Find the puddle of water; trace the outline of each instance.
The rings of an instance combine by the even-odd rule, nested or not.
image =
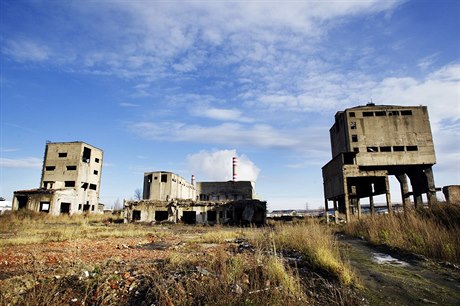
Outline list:
[[[387,254],[381,253],[372,253],[372,261],[378,264],[388,264],[398,266],[409,266],[409,264],[408,263],[397,259]]]

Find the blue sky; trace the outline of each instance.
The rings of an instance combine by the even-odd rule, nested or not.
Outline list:
[[[417,1],[181,1],[39,1],[0,1],[1,27],[0,161],[0,195],[10,200],[14,190],[39,187],[41,165],[46,141],[84,141],[105,150],[101,189],[101,202],[110,206],[118,199],[133,197],[135,188],[141,188],[144,172],[159,170],[173,171],[188,179],[194,173],[198,181],[231,179],[231,157],[236,155],[240,158],[239,180],[256,180],[257,193],[269,203],[269,209],[316,207],[323,205],[321,167],[330,160],[329,128],[337,111],[366,103],[428,106],[437,156],[434,171],[436,186],[460,184],[460,2],[447,0]],[[397,185],[392,181],[393,200],[399,200]]]

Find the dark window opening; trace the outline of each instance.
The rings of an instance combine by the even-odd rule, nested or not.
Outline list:
[[[374,112],[363,112],[363,117],[370,117],[374,116]]]
[[[95,158],[95,162],[98,163],[100,162],[100,159],[99,158]]]
[[[53,187],[54,181],[44,181],[44,189],[52,189]]]
[[[384,146],[380,147],[380,152],[391,152],[391,147],[389,146]]]
[[[89,189],[94,190],[98,189],[97,188],[97,185],[95,184],[90,184],[89,187]]]
[[[162,221],[167,220],[169,215],[168,216],[168,211],[155,211],[155,221]]]
[[[162,174],[161,177],[161,182],[167,182],[167,174]]]
[[[405,116],[409,116],[412,115],[412,111],[410,110],[403,110],[402,112],[401,110],[401,115]]]
[[[349,112],[349,117],[355,117],[355,112]]]
[[[90,210],[90,206],[92,205],[86,204],[84,206],[83,204],[83,209],[84,213],[85,211],[89,211]]]
[[[98,175],[98,170],[95,170],[93,171],[94,175]]]
[[[216,222],[217,218],[217,214],[216,211],[208,211],[207,214],[207,221],[210,222]]]
[[[75,181],[65,181],[65,187],[75,187]]]
[[[18,209],[23,209],[27,208],[28,198],[27,196],[17,196],[16,199],[17,197],[18,205]]]
[[[78,209],[79,211],[82,210],[82,204],[79,204]]]
[[[351,122],[350,125],[351,130],[352,129],[356,129],[356,122]]]
[[[354,149],[353,147],[353,151],[356,153],[359,153],[359,149],[360,148],[356,147]]]
[[[157,180],[158,178],[159,177],[154,177],[154,180]]]
[[[393,146],[393,151],[396,152],[403,152],[404,150],[404,146]]]
[[[45,169],[47,171],[54,171],[56,167],[54,166],[46,166]]]
[[[138,221],[141,220],[141,211],[139,210],[133,210],[132,214],[132,218],[134,221]]]
[[[384,111],[376,111],[375,114],[375,116],[386,116],[386,112]]]
[[[183,211],[183,213],[182,218],[181,218],[184,223],[189,224],[195,224],[196,222],[196,212],[194,211]]]
[[[367,152],[378,152],[378,147],[370,146],[372,147],[367,147]]]
[[[50,207],[50,202],[40,202],[40,206],[39,210],[40,212],[44,212],[49,213]]]
[[[58,153],[58,157],[60,158],[64,158],[67,157],[67,153],[65,152],[60,152],[62,153]]]
[[[60,213],[63,214],[70,214],[70,209],[71,203],[63,202],[61,202],[60,209]]]
[[[352,135],[352,142],[358,142],[358,135]]]
[[[354,164],[354,160],[355,154],[351,153],[347,153],[343,154],[343,160],[344,164],[348,164],[350,165]]]
[[[91,154],[91,149],[86,147],[84,147],[83,152],[82,161],[86,163],[89,163],[90,162]]]
[[[96,210],[95,209],[95,205],[92,205],[91,208],[92,211]]]
[[[86,182],[82,182],[81,188],[86,190],[88,187],[88,183]]]
[[[66,169],[70,171],[71,170],[76,170],[77,167],[75,166],[66,166]]]
[[[389,113],[388,111],[388,116],[399,116],[399,111],[390,111]]]
[[[408,151],[418,151],[418,147],[416,146],[407,146],[406,149]]]

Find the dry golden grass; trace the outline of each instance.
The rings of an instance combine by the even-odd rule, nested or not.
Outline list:
[[[294,250],[300,252],[305,260],[311,264],[314,268],[326,271],[337,277],[343,284],[347,285],[352,284],[354,280],[352,271],[349,266],[342,261],[339,250],[338,243],[330,229],[325,226],[321,225],[314,219],[294,224],[283,224],[276,226],[272,229],[267,229],[253,236],[252,241],[260,247],[271,249],[276,255],[277,249]]]
[[[151,227],[146,227],[133,224],[112,224],[115,220],[105,215],[76,215],[50,216],[46,214],[23,210],[24,211],[12,212],[0,216],[0,246],[11,245],[31,244],[47,242],[55,242],[86,238],[132,237],[144,236],[156,231]]]
[[[375,244],[383,244],[403,250],[423,255],[433,259],[451,261],[449,262],[460,263],[460,206],[454,205],[439,204],[432,208],[391,215],[384,215],[372,217],[368,216],[360,220],[356,220],[348,224],[344,227],[345,233],[350,235],[359,236]]]

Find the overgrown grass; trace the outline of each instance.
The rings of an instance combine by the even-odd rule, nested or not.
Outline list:
[[[13,245],[30,244],[48,242],[55,242],[85,238],[133,237],[147,235],[155,231],[153,228],[132,224],[114,224],[113,221],[121,221],[109,216],[97,214],[81,215],[71,215],[53,216],[43,213],[38,213],[26,210],[10,212],[0,216],[0,246]]]
[[[272,229],[266,229],[253,237],[252,241],[261,247],[271,249],[276,253],[277,250],[291,250],[300,252],[304,260],[310,263],[313,268],[325,271],[336,277],[345,285],[351,285],[354,281],[353,274],[350,267],[342,261],[339,250],[339,245],[331,230],[325,226],[321,225],[314,219],[294,224],[283,224],[276,226]]]
[[[344,227],[345,233],[350,235],[362,237],[367,240],[375,244],[382,244],[392,247],[426,256],[433,259],[447,261],[456,263],[460,263],[460,205],[454,205],[438,204],[431,208],[390,215],[370,216],[351,222]]]
[[[64,304],[107,305],[295,305],[315,304],[322,300],[325,304],[355,304],[354,296],[344,291],[354,280],[348,266],[342,262],[338,250],[338,244],[329,228],[314,222],[308,222],[263,228],[193,227],[172,226],[160,233],[157,227],[138,224],[112,224],[102,216],[71,216],[55,217],[29,212],[18,212],[0,217],[0,246],[53,241],[75,240],[83,238],[143,236],[154,233],[167,239],[168,235],[182,237],[181,247],[170,247],[166,259],[130,261],[127,257],[121,262],[108,259],[106,263],[94,265],[80,261],[78,252],[68,268],[60,267],[60,278],[44,273],[48,268],[45,263],[37,261],[37,272],[27,273],[0,282],[4,286],[0,291],[0,304],[35,305],[60,305]],[[297,261],[289,261],[283,256],[292,251],[300,256],[298,262],[309,269],[300,271],[297,266]],[[327,271],[324,277],[315,272]],[[87,270],[82,277],[81,270]]]

